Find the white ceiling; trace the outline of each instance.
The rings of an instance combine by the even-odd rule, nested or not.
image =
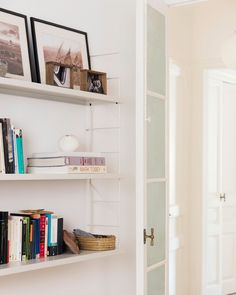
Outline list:
[[[182,5],[190,4],[194,4],[200,2],[207,1],[209,0],[165,0],[166,4],[171,6]]]

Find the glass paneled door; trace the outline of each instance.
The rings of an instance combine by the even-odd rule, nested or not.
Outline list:
[[[146,118],[146,157],[146,187],[145,191],[146,207],[146,227],[144,231],[145,251],[146,285],[146,295],[166,295],[166,282],[167,250],[166,252],[167,209],[166,170],[166,57],[165,24],[165,15],[161,12],[152,0],[152,4],[147,4],[146,25]]]

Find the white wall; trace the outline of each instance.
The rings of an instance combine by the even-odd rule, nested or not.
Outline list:
[[[189,242],[190,257],[189,261],[190,279],[190,289],[189,294],[193,295],[197,295],[201,294],[201,277],[202,267],[201,263],[202,251],[202,228],[205,226],[202,223],[203,206],[202,197],[202,184],[203,168],[202,164],[203,154],[203,79],[204,69],[223,67],[220,54],[221,46],[225,39],[235,31],[236,23],[235,15],[236,3],[234,0],[209,0],[209,1],[190,6],[182,7],[172,8],[170,12],[172,38],[171,49],[171,54],[176,56],[177,60],[182,59],[183,60],[186,55],[191,58],[187,61],[192,73],[190,83],[191,89],[189,99],[188,109],[183,112],[183,109],[180,114],[186,118],[186,114],[190,114],[190,120],[188,121],[191,127],[189,135],[189,145],[186,147],[191,154],[190,181],[190,192],[188,200]]]
[[[61,294],[70,293],[112,295],[124,294],[131,295],[135,294],[135,204],[134,174],[135,122],[135,66],[135,1],[116,0],[112,1],[107,0],[91,1],[74,0],[70,1],[63,0],[19,1],[0,0],[1,7],[21,13],[82,30],[88,32],[88,36],[93,69],[106,71],[112,80],[112,88],[113,94],[119,94],[124,102],[121,106],[121,172],[124,176],[121,185],[120,210],[121,214],[119,223],[121,234],[120,240],[123,253],[118,256],[95,261],[43,270],[0,278],[1,293],[9,295],[22,294],[41,294],[43,289],[47,294]],[[78,135],[82,143],[82,149],[88,148],[86,132],[88,110],[83,107],[73,105],[15,97],[0,94],[0,117],[10,116],[16,125],[23,128],[25,133],[25,148],[27,153],[39,151],[55,150],[57,139],[62,135],[69,132]],[[21,208],[36,207],[46,207],[54,210],[65,218],[65,226],[69,229],[86,225],[87,220],[85,207],[87,203],[85,182],[60,182],[0,183],[1,209],[16,210]],[[117,124],[114,119],[117,113],[117,109],[103,107],[97,111],[102,119],[97,120],[97,124]],[[104,182],[99,185],[106,188],[106,199],[118,197],[112,190],[118,187],[116,182],[108,184]],[[101,138],[107,138],[102,145],[100,139],[101,148],[117,149],[116,142],[109,141],[110,137],[101,133]],[[115,208],[114,218],[119,209]],[[94,228],[97,232],[101,228]],[[116,137],[115,132],[111,136]]]

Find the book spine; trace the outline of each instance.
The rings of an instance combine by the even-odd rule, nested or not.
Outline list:
[[[12,250],[13,246],[12,248],[13,238],[13,226],[12,221],[10,218],[8,221],[8,233],[9,249],[9,261],[13,261],[12,258]]]
[[[8,221],[8,231],[9,249],[9,261],[15,261],[17,260],[16,255],[16,244],[17,236],[16,225],[16,221],[14,219],[10,218]]]
[[[33,224],[33,220],[30,220],[30,226],[29,241],[29,259],[28,257],[29,261],[31,259],[33,259],[33,229],[34,225]]]
[[[15,224],[16,240],[14,236],[15,241],[14,246],[15,244],[14,250],[15,256],[15,260],[17,261],[21,261],[22,259],[22,247],[23,241],[22,241],[23,223],[23,219],[21,218],[19,218],[15,220]]]
[[[84,165],[84,157],[66,157],[65,160],[66,158],[65,164],[68,165]]]
[[[52,229],[51,244],[53,245],[57,245],[57,237],[58,229],[57,231],[58,223],[58,218],[55,216],[53,216],[52,221]]]
[[[45,224],[45,237],[44,252],[44,253],[45,258],[48,254],[48,218],[46,215]]]
[[[27,244],[26,239],[27,223],[27,219],[26,221],[23,217],[22,222],[22,255],[21,259],[22,261],[26,261],[27,259],[27,247],[26,242]]]
[[[67,165],[73,165],[90,166],[105,166],[105,157],[67,157],[66,164]]]
[[[36,242],[37,226],[37,221],[35,219],[31,219],[32,224],[33,226],[32,241],[32,259],[36,259]]]
[[[10,242],[8,239],[7,244],[7,263],[9,263],[10,259]]]
[[[24,217],[24,218],[26,221],[26,258],[27,260],[30,259],[30,217]]]
[[[32,158],[38,158],[42,159],[53,158],[59,158],[64,157],[62,158],[69,157],[77,157],[75,158],[82,157],[102,157],[103,154],[98,152],[99,153],[93,152],[55,152],[53,153],[33,153],[31,157]]]
[[[39,258],[40,256],[40,218],[33,217],[32,221],[33,219],[35,223],[34,236],[34,258]]]
[[[51,229],[52,223],[51,225],[52,218],[52,214],[46,214],[46,215],[48,219],[48,233],[47,244],[48,248],[51,244]]]
[[[12,168],[12,173],[15,173],[16,172],[15,167],[15,153],[14,138],[14,133],[13,126],[11,126],[10,133],[11,138],[12,152],[13,161]]]
[[[8,260],[8,256],[7,258],[8,252],[8,216],[7,218],[8,213],[6,212],[0,212],[0,217],[1,215],[0,222],[0,264],[6,264]]]
[[[7,128],[7,124],[6,119],[2,119],[1,117],[0,121],[2,124],[3,141],[4,154],[5,170],[6,173],[9,173],[9,164],[8,147],[8,143]]]
[[[84,166],[92,166],[93,164],[93,158],[91,157],[84,157]]]
[[[107,173],[107,169],[106,166],[69,166],[69,173],[89,173],[87,174],[92,173]]]
[[[17,151],[16,136],[16,130],[17,129],[13,128],[13,138],[14,154],[14,159],[15,169],[15,173],[17,174],[19,173],[18,166],[18,160]]]
[[[8,148],[8,152],[9,168],[9,173],[12,174],[14,173],[14,166],[15,168],[14,159],[13,143],[13,139],[11,125],[10,119],[7,118],[6,120],[7,128],[7,132]]]
[[[71,174],[82,173],[88,174],[91,173],[103,173],[101,174],[107,173],[107,167],[105,166],[64,166],[62,167],[29,167],[27,168],[27,172],[30,174],[39,174],[37,173],[48,174],[53,173],[60,174],[64,174],[69,173],[67,174],[73,173]]]
[[[58,237],[58,218],[56,216],[52,216],[51,227],[51,243],[49,249],[49,256],[54,256],[58,254],[58,243],[57,245]]]
[[[24,165],[24,161],[23,146],[22,131],[21,129],[17,129],[15,130],[16,136],[16,142],[17,152],[18,166],[18,170],[19,174],[24,174],[25,172]]]
[[[13,219],[11,219],[11,233],[10,250],[10,255],[11,261],[16,261],[16,237],[17,239],[16,230],[16,221]]]
[[[40,253],[40,258],[41,258],[45,256],[45,231],[46,221],[46,217],[45,215],[41,215],[40,220],[40,250],[39,255]]]
[[[4,152],[3,137],[2,123],[0,121],[0,173],[4,173],[6,172],[5,169],[5,159]]]
[[[14,215],[9,218],[11,218],[12,228],[11,240],[12,242],[10,247],[11,257],[12,261],[20,261],[22,260],[22,250],[23,248],[25,253],[25,245],[23,245],[24,238],[25,232],[23,232],[23,227],[25,227],[23,224],[23,217],[21,216],[16,216]],[[24,259],[25,259],[25,255],[23,258]]]
[[[57,240],[58,254],[59,255],[63,253],[63,218],[58,218],[57,236]]]
[[[105,166],[106,164],[106,162],[105,157],[96,157],[95,160],[95,165],[98,166]]]
[[[37,221],[37,233],[36,237],[37,235],[36,250],[36,258],[40,258],[40,217]]]

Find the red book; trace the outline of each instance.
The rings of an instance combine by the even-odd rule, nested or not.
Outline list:
[[[45,257],[45,235],[46,221],[46,217],[45,215],[41,215],[40,218],[40,258]]]

